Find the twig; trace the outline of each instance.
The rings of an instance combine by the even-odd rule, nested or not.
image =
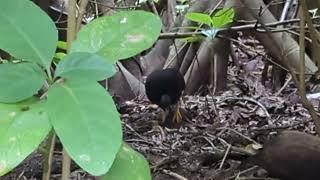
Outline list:
[[[271,117],[266,108],[259,102],[251,98],[247,97],[227,97],[223,99],[219,102],[219,103],[229,100],[240,100],[249,101],[256,104],[264,111],[266,116],[269,118]]]
[[[255,144],[260,144],[257,142],[251,138],[247,136],[246,136],[239,132],[233,129],[226,127],[222,127],[217,129],[224,129],[232,132],[238,135],[251,142]]]
[[[69,180],[70,178],[70,171],[71,159],[67,152],[66,151],[64,147],[63,150],[62,157],[63,155],[62,162],[62,172],[61,179],[64,180]]]
[[[187,178],[183,177],[183,176],[171,171],[164,169],[162,171],[163,173],[173,177],[177,179],[178,180],[189,180]]]
[[[43,153],[44,155],[43,169],[43,173],[42,180],[50,180],[51,171],[52,167],[52,160],[54,149],[54,147],[56,140],[55,141],[56,138],[54,130],[52,129],[49,134],[46,142],[46,146]]]
[[[169,156],[167,157],[166,157],[159,161],[154,165],[150,167],[151,169],[155,171],[155,170],[161,166],[163,166],[167,164],[169,164],[177,160],[178,160],[178,156]]]
[[[292,79],[292,75],[290,73],[289,77],[284,84],[275,94],[275,96],[279,96],[282,91],[286,88]]]
[[[184,43],[178,50],[177,52],[177,49],[175,55],[170,59],[166,61],[169,62],[165,64],[164,67],[165,68],[171,64],[179,53],[180,53],[188,43],[184,42]],[[190,32],[191,33],[187,32],[185,33],[190,35],[185,36],[180,38],[193,36],[193,34],[197,34],[200,33],[199,35],[203,33],[199,32],[199,31],[204,24],[205,23],[200,23],[194,31],[195,32]],[[162,36],[165,37],[167,36],[165,34],[173,34],[173,36],[175,36],[175,34],[179,34],[181,33],[179,32],[176,33],[164,33],[160,34],[159,39],[169,39],[174,39],[176,37],[171,37],[170,36],[166,38],[162,38]],[[224,1],[225,0],[220,0],[216,5],[210,12],[209,15],[212,16],[215,11]],[[183,33],[182,33],[181,34],[185,34]],[[194,64],[193,62],[192,64]]]
[[[210,137],[214,137],[218,139],[223,145],[228,147],[229,145],[232,147],[230,147],[232,151],[239,153],[240,153],[250,156],[254,155],[252,152],[248,151],[243,148],[241,148],[233,146],[225,141],[225,140],[219,137],[215,137],[214,135],[207,133],[205,134]]]
[[[256,166],[252,166],[254,167],[251,167],[242,171],[240,171],[237,175],[230,178],[228,179],[234,179],[238,180],[240,176],[240,175],[250,172],[252,172],[258,169],[260,167]]]
[[[132,142],[141,142],[149,145],[153,145],[153,143],[151,143],[145,140],[141,139],[127,139],[124,141],[129,143]]]
[[[79,12],[76,22],[76,31],[79,31],[80,29],[83,16],[85,14],[87,5],[88,4],[88,0],[81,0],[80,3],[79,8]]]
[[[229,144],[223,158],[221,163],[219,167],[219,170],[221,170],[223,166],[227,156],[228,155],[230,151],[231,145]]]
[[[153,0],[150,1],[148,0],[147,3],[150,7],[151,6],[152,11],[156,14],[154,15],[158,15],[156,16],[161,17],[158,12],[155,5]],[[163,27],[162,25],[161,29],[163,33],[167,32],[164,25]]]
[[[220,152],[224,151],[216,147],[213,143],[208,137],[204,136],[200,135],[202,136],[198,136],[191,139],[193,140],[196,139],[201,138],[205,139],[210,145],[214,151],[218,151]],[[212,135],[208,135],[206,132],[205,135],[209,136],[209,137],[217,139],[218,138]]]
[[[222,28],[218,31],[221,32],[221,33],[231,31],[239,31],[251,29],[254,30],[261,32],[267,32],[265,30],[261,31],[261,29],[258,29],[264,27],[260,24],[252,23],[254,24],[251,24],[236,26],[226,28]],[[161,33],[159,37],[159,39],[167,39],[184,38],[192,36],[201,35],[202,35],[202,33],[198,31],[194,31],[196,32],[188,32],[180,33],[182,32],[166,33]],[[270,27],[287,24],[298,22],[301,20],[299,19],[290,19],[292,20],[288,20],[281,22],[279,21],[265,24],[265,27]],[[320,19],[320,16],[317,16],[313,18],[311,19],[314,20]],[[270,32],[270,31],[271,30],[267,31]],[[282,30],[285,31],[287,30]]]
[[[124,123],[127,128],[129,129],[140,138],[145,141],[147,141],[146,138],[141,135],[133,128],[128,124],[126,123]]]
[[[250,132],[263,131],[267,131],[271,130],[269,131],[280,129],[286,129],[288,128],[297,126],[301,124],[305,124],[313,121],[311,120],[313,119],[309,119],[309,120],[301,122],[294,123],[289,125],[279,126],[264,127],[260,128],[253,129],[247,130]]]
[[[142,5],[128,6],[110,6],[103,3],[98,2],[95,0],[90,0],[88,1],[97,5],[103,6],[111,9],[134,9],[142,7],[140,6]]]

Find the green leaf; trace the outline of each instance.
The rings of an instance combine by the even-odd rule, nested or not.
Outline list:
[[[214,28],[220,28],[232,22],[233,22],[234,15],[235,13],[234,14],[234,9],[232,8],[228,8],[226,9],[222,9],[220,10],[212,16],[212,24]]]
[[[0,64],[0,102],[5,103],[14,103],[28,98],[36,94],[39,89],[43,86],[45,80],[45,76],[43,72],[37,64],[26,62],[20,63],[10,63]]]
[[[109,172],[101,177],[101,180],[131,180],[129,179],[136,180],[150,180],[152,179],[148,162],[146,160],[142,155],[134,150],[129,146],[125,143],[123,143]]]
[[[102,57],[98,55],[91,53],[80,52],[76,52],[74,53],[68,54],[64,59],[60,61],[57,67],[55,74],[56,77],[59,76],[66,78],[78,77],[81,78],[86,78],[98,81],[105,79],[109,77],[110,77],[116,73],[116,70],[113,64],[109,63]]]
[[[29,0],[0,0],[0,25],[1,23],[0,32],[0,49],[4,50],[16,58],[17,58],[39,63],[40,64],[47,68],[49,67],[55,52],[57,43],[58,35],[55,25],[48,15],[32,2]]]
[[[26,101],[15,104],[0,104],[0,176],[1,176],[12,170],[14,168],[20,163],[30,154],[36,149],[46,136],[50,130],[51,126],[47,114],[43,108],[43,102],[38,102],[37,98],[31,98]]]
[[[122,130],[119,115],[112,99],[105,89],[96,82],[84,79],[71,79],[66,81],[55,84],[49,89],[48,94],[47,110],[52,124],[64,147],[73,160],[83,169],[94,175],[101,175],[106,173],[110,168],[121,145],[122,139]]]
[[[57,48],[64,50],[67,50],[67,43],[64,41],[58,41],[57,46]]]
[[[63,59],[66,55],[65,53],[61,52],[57,52],[56,54],[55,52],[54,61],[56,63],[57,63]]]
[[[115,63],[119,59],[123,59],[128,58],[137,54],[148,48],[150,48],[157,39],[159,35],[161,27],[161,22],[159,17],[151,13],[142,11],[122,11],[110,16],[106,16],[98,18],[82,28],[77,35],[77,39],[72,43],[71,52],[87,52],[96,53],[108,59],[111,63]]]
[[[212,21],[210,16],[206,14],[202,13],[201,13],[192,12],[188,13],[184,16],[187,18],[191,20],[199,23],[203,23],[209,26],[210,27],[211,27]]]

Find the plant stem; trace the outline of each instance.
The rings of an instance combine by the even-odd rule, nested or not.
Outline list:
[[[67,51],[69,52],[71,45],[76,36],[76,2],[77,4],[76,0],[69,0],[68,9],[68,17],[67,21],[68,25],[67,32]],[[70,171],[71,159],[65,149],[63,149],[62,172],[62,180],[69,180],[70,175]]]
[[[69,0],[68,11],[68,17],[67,21],[68,25],[67,30],[67,51],[69,51],[72,43],[76,36],[76,0]]]
[[[50,85],[52,81],[53,83],[53,78],[51,72],[50,67],[46,69],[46,70],[49,80]]]
[[[79,13],[76,23],[76,31],[79,31],[80,30],[83,16],[86,11],[87,3],[88,5],[89,0],[81,0],[80,2],[79,9]]]
[[[65,150],[64,148],[62,154],[63,155],[62,168],[62,178],[60,179],[65,180],[69,180],[70,178],[70,169],[71,159],[68,154]]]
[[[43,173],[42,180],[50,180],[52,160],[56,138],[54,130],[52,129],[49,133],[43,153],[43,159],[44,157],[43,166]]]

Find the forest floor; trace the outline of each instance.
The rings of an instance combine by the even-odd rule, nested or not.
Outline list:
[[[125,140],[135,149],[143,154],[149,161],[154,180],[207,180],[212,179],[216,180],[235,179],[249,179],[253,177],[268,178],[268,173],[258,168],[247,171],[241,171],[237,168],[246,156],[241,152],[247,150],[249,146],[256,142],[262,143],[272,135],[284,129],[294,129],[315,135],[315,128],[309,114],[301,105],[295,85],[291,82],[280,91],[272,90],[271,82],[267,81],[265,87],[261,82],[261,76],[265,61],[263,57],[257,54],[248,54],[238,48],[239,66],[230,65],[228,69],[228,90],[217,96],[183,96],[183,106],[191,117],[184,121],[180,128],[170,129],[158,125],[160,109],[146,101],[131,100],[121,105],[121,114]],[[1,179],[39,179],[41,175],[41,157],[35,152],[12,172]],[[53,168],[54,179],[59,179],[59,169],[61,165],[60,152],[56,152]],[[73,179],[92,179],[85,173],[73,166]],[[314,102],[315,107],[319,105]]]
[[[262,144],[272,136],[283,130],[296,130],[315,135],[315,127],[307,110],[302,107],[295,84],[291,81],[278,90],[274,90],[271,78],[272,71],[268,71],[268,77],[261,77],[266,60],[265,50],[256,40],[242,40],[246,47],[254,45],[254,51],[249,51],[240,47],[236,48],[237,63],[230,63],[228,70],[228,90],[219,95],[211,96],[183,96],[183,106],[190,115],[179,129],[170,129],[158,126],[160,109],[146,101],[129,101],[123,105],[124,112],[122,118],[126,141],[137,150],[145,155],[150,164],[154,180],[208,180],[245,179],[271,179],[266,171],[260,168],[251,168],[240,171],[238,167],[247,157],[242,153],[249,150],[257,142]],[[312,91],[317,87],[307,82],[307,90]],[[318,101],[311,101],[315,108],[319,106]],[[261,78],[266,79],[263,86]]]
[[[293,85],[291,84],[279,95],[268,90],[262,86],[257,76],[248,74],[245,78],[238,76],[232,84],[231,90],[225,92],[219,96],[208,96],[204,97],[198,96],[184,96],[184,107],[191,116],[179,129],[170,129],[159,126],[158,123],[160,110],[146,102],[128,102],[126,107],[127,113],[122,115],[126,140],[134,148],[145,155],[149,161],[151,166],[154,180],[184,180],[188,179],[193,180],[211,180],[241,179],[268,178],[268,173],[259,168],[251,169],[249,172],[241,171],[237,168],[241,162],[247,158],[240,152],[248,150],[248,145],[252,145],[257,142],[262,144],[266,139],[280,131],[286,129],[303,131],[311,134],[315,134],[315,128],[308,113],[299,102],[299,98]]]

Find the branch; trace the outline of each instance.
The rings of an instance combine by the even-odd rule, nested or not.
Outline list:
[[[235,31],[246,30],[254,29],[260,32],[261,32],[261,28],[266,27],[273,27],[275,26],[288,24],[295,23],[300,21],[300,19],[292,19],[290,20],[273,22],[271,23],[267,23],[263,26],[264,25],[254,23],[245,25],[229,27],[230,28],[221,28],[219,32]],[[202,33],[198,31],[194,32],[187,32],[183,33],[179,32],[171,33],[161,33],[159,37],[159,39],[167,39],[184,38],[192,36],[201,35],[202,35]],[[315,16],[317,17],[312,18],[312,20],[316,20],[320,19],[320,16]],[[286,31],[286,29],[282,30],[285,31]]]

